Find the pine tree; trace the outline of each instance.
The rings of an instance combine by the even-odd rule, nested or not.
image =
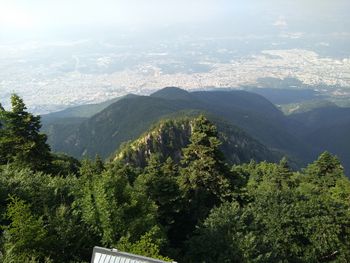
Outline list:
[[[338,175],[343,173],[343,169],[340,162],[338,158],[332,155],[328,152],[325,152],[321,154],[315,163],[316,167],[317,165],[318,175],[321,176],[325,176],[328,174],[332,174],[334,173]]]
[[[95,165],[96,173],[102,174],[101,173],[105,170],[105,166],[103,161],[99,155],[97,154],[96,153],[95,160]]]
[[[315,162],[311,164],[305,169],[305,173],[308,175],[307,178],[308,181],[312,181],[314,185],[322,186],[323,187],[327,187],[334,186],[337,180],[343,176],[344,170],[338,158],[332,155],[328,152],[323,152]]]
[[[192,131],[188,147],[183,150],[182,168],[180,170],[179,184],[184,194],[184,198],[188,203],[189,214],[191,218],[190,221],[195,224],[206,217],[211,209],[222,201],[230,198],[230,173],[229,169],[225,163],[223,155],[219,149],[220,143],[217,130],[215,126],[203,116],[198,116],[191,124]]]
[[[12,109],[9,111],[2,110],[0,116],[0,121],[3,126],[0,141],[0,157],[1,164],[11,163],[15,163],[21,166],[29,167],[34,170],[47,170],[51,160],[50,147],[46,142],[47,136],[40,133],[41,124],[40,121],[40,116],[36,116],[26,111],[26,107],[22,99],[18,96],[14,94],[11,98]]]
[[[4,115],[5,111],[0,102],[0,142],[2,141],[2,138],[4,138],[4,134],[5,135],[3,127],[4,123]],[[4,145],[3,145],[0,143],[0,165],[6,163],[6,159],[4,153]]]
[[[6,215],[11,223],[5,228],[4,241],[5,254],[2,262],[44,262],[45,254],[45,250],[44,246],[46,243],[47,234],[42,217],[37,218],[31,213],[30,206],[18,198],[10,197],[11,202],[8,206]]]

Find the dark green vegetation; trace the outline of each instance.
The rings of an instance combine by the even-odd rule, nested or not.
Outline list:
[[[77,114],[57,113],[46,115],[43,121],[43,131],[48,134],[48,141],[54,152],[64,152],[80,159],[84,157],[94,157],[97,153],[104,158],[112,157],[116,150],[125,142],[135,140],[162,119],[193,116],[193,114],[204,113],[217,126],[219,131],[228,138],[237,136],[237,131],[253,144],[260,143],[271,152],[288,156],[293,167],[302,167],[313,160],[324,151],[328,151],[339,156],[346,170],[350,169],[350,159],[348,137],[350,122],[349,108],[341,108],[326,100],[320,99],[321,95],[316,92],[304,90],[294,90],[263,89],[258,92],[277,103],[296,101],[295,105],[287,104],[294,109],[294,114],[285,116],[277,107],[264,97],[250,92],[229,90],[194,92],[190,93],[177,88],[166,88],[148,96],[127,96],[111,104],[91,117],[87,117],[86,113]],[[284,80],[283,85],[300,85],[292,80]],[[269,161],[273,159],[269,153],[264,150],[267,154],[261,158]],[[228,151],[223,150],[228,160],[232,161],[235,157],[227,155]],[[233,129],[227,129],[220,124],[224,122]],[[89,108],[84,109],[88,112],[92,112]]]
[[[337,107],[337,106],[334,102],[324,99],[311,99],[313,100],[309,100],[295,103],[285,104],[279,105],[279,108],[287,115],[295,114],[300,113],[304,113],[317,109],[331,107]]]
[[[339,156],[346,169],[347,174],[349,174],[350,164],[350,108],[343,108],[333,105],[333,106],[317,108],[307,112],[293,114],[289,116],[290,120],[298,124],[294,129],[296,134],[304,141],[308,141],[310,144],[314,145],[318,153],[325,150],[335,153]]]
[[[6,111],[0,106],[0,124],[1,122],[0,131],[0,164],[5,164],[9,162],[14,163],[19,166],[27,166],[33,170],[47,170],[51,160],[50,149],[46,142],[47,138],[46,135],[38,133],[41,127],[40,121],[40,117],[32,115],[26,111],[26,107],[22,99],[16,95],[11,96],[12,111]]]
[[[337,158],[326,152],[300,172],[293,172],[284,157],[279,163],[255,162],[236,164],[256,155],[254,147],[263,147],[244,133],[228,125],[235,133],[238,142],[248,141],[238,147],[232,147],[233,165],[228,164],[222,151],[229,151],[230,141],[216,126],[203,115],[163,121],[143,136],[118,151],[123,157],[105,163],[98,156],[93,160],[84,159],[80,162],[66,155],[53,155],[49,150],[45,136],[39,133],[40,120],[26,111],[21,99],[14,95],[11,110],[7,111],[0,107],[1,139],[0,192],[1,262],[89,262],[93,246],[100,245],[147,256],[186,263],[249,262],[350,262],[350,182]],[[246,151],[243,158],[240,151]]]
[[[321,94],[311,89],[298,89],[298,87],[292,88],[294,89],[289,88],[285,89],[281,88],[246,88],[246,90],[263,96],[273,103],[279,105],[286,104],[297,103],[324,98]]]
[[[59,119],[54,123],[49,124],[44,122],[44,131],[48,133],[50,145],[54,151],[63,152],[70,154],[77,158],[88,156],[92,157],[98,154],[105,158],[109,157],[122,143],[137,138],[160,120],[171,116],[191,114],[194,110],[211,115],[210,119],[216,124],[222,119],[232,126],[237,126],[251,136],[272,150],[282,152],[296,159],[301,163],[308,161],[313,157],[311,148],[304,144],[287,129],[288,123],[283,113],[270,102],[261,96],[243,91],[226,91],[196,92],[190,93],[177,88],[166,88],[148,96],[135,96],[122,99],[111,105],[95,115],[79,123]]]
[[[78,106],[66,109],[62,111],[56,112],[42,116],[42,121],[44,124],[44,129],[46,133],[50,135],[48,139],[49,143],[53,149],[59,148],[62,141],[71,136],[79,126],[83,122],[87,119],[93,116],[119,100],[128,97],[134,96],[131,94],[124,97],[116,98],[102,103],[96,104],[90,104]]]

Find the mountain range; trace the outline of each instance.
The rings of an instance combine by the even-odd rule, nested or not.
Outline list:
[[[189,92],[175,87],[167,87],[147,96],[129,95],[111,100],[101,104],[85,105],[42,116],[43,131],[48,134],[48,141],[54,151],[67,153],[77,158],[91,157],[97,154],[104,158],[116,158],[116,153],[121,151],[120,147],[143,141],[157,130],[163,136],[169,133],[169,129],[159,130],[159,127],[168,127],[170,123],[185,127],[193,116],[204,113],[217,126],[222,138],[235,138],[224,141],[222,146],[227,159],[233,163],[242,163],[254,159],[258,161],[266,160],[271,161],[286,156],[297,167],[301,167],[312,160],[321,152],[326,150],[338,155],[345,167],[350,167],[350,141],[347,135],[350,128],[350,108],[340,108],[335,105],[321,104],[325,106],[307,111],[289,115],[285,115],[278,107],[263,96],[252,91],[234,90],[221,90]],[[177,130],[179,137],[189,133],[188,129]],[[229,147],[229,145],[242,145],[239,147]]]

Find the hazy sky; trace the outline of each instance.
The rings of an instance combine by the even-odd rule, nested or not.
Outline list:
[[[120,0],[34,0],[27,1],[15,0],[0,0],[0,20],[3,26],[15,28],[42,28],[54,26],[77,25],[88,25],[93,23],[104,24],[131,25],[146,23],[157,23],[162,22],[167,23],[177,21],[185,21],[207,19],[214,17],[220,12],[220,9],[227,8],[226,1],[186,0]]]
[[[26,33],[35,35],[39,32],[50,32],[64,28],[74,28],[96,26],[111,26],[140,29],[159,26],[178,24],[186,24],[216,23],[222,21],[232,21],[226,26],[246,27],[259,26],[263,23],[268,26],[285,28],[294,24],[300,30],[303,26],[318,29],[325,26],[321,23],[329,23],[333,31],[343,31],[349,28],[348,10],[350,10],[349,0],[0,0],[0,37],[5,38],[10,35]]]

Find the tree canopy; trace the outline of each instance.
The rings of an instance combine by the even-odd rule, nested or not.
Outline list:
[[[94,161],[87,159],[80,161],[65,155],[51,153],[46,143],[46,136],[40,133],[40,118],[27,112],[24,103],[17,95],[12,96],[12,110],[1,109],[0,148],[1,153],[0,176],[0,242],[0,262],[89,262],[93,246],[104,246],[169,261],[194,263],[204,262],[350,262],[350,181],[344,174],[343,168],[337,157],[325,152],[316,160],[300,171],[293,171],[284,157],[279,163],[253,162],[229,167],[220,151],[220,142],[216,128],[205,116],[198,116],[191,121],[191,134],[187,146],[182,149],[181,160],[177,163],[171,158],[164,159],[162,154],[149,154],[146,163],[141,166],[120,161],[103,161],[97,155]]]
[[[39,116],[36,116],[26,111],[26,107],[22,99],[17,95],[15,94],[11,96],[11,110],[7,111],[3,109],[0,109],[1,136],[0,139],[0,164],[13,163],[17,164],[20,166],[27,166],[34,170],[47,170],[51,161],[50,146],[46,143],[47,137],[45,134],[41,134],[40,131],[41,125]]]

